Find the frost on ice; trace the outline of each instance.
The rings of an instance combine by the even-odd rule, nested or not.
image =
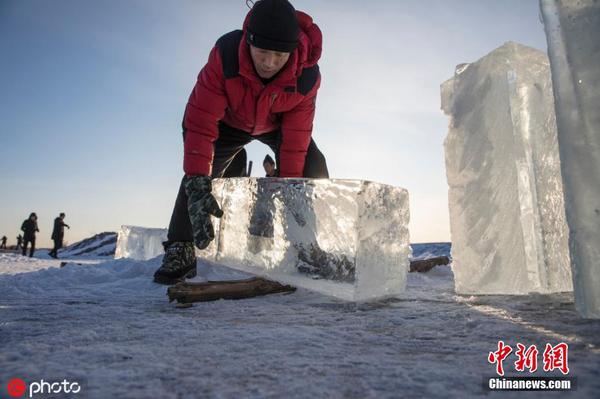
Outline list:
[[[410,256],[408,224],[409,220],[408,192],[404,189],[371,182],[355,180],[251,178],[213,179],[213,193],[224,211],[222,219],[213,218],[216,238],[204,251],[198,251],[198,256],[244,271],[347,300],[365,300],[399,294],[404,291]],[[147,249],[157,247],[146,243],[146,239],[159,241],[160,232],[149,232],[148,237],[129,227],[119,234],[118,253],[139,259],[145,259],[162,253],[162,247],[151,253]]]
[[[570,232],[570,246],[572,261],[575,298],[577,309],[584,317],[600,318],[600,270],[599,266],[600,252],[600,40],[600,3],[592,0],[572,1],[547,0],[540,2],[548,44],[555,98],[559,147],[566,204],[566,214]]]
[[[445,142],[446,169],[448,182],[453,264],[455,276],[456,292],[463,294],[526,294],[532,292],[545,293],[570,291],[572,286],[568,250],[568,233],[566,227],[556,128],[548,59],[543,52],[516,43],[508,42],[475,63],[459,66],[454,77],[442,85],[442,109],[450,118],[449,130]]]

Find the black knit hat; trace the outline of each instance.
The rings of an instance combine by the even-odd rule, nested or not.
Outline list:
[[[286,0],[260,0],[255,3],[252,9],[247,30],[247,43],[262,49],[284,52],[293,52],[297,46],[299,33],[299,26],[294,7]]]

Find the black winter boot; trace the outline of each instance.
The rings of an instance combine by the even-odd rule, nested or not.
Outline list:
[[[192,242],[164,242],[165,254],[163,258],[161,267],[154,273],[154,282],[169,285],[174,284],[186,278],[191,278],[196,276],[197,272],[197,266],[194,245]]]

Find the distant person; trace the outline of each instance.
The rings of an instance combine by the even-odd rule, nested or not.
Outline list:
[[[22,248],[23,242],[23,238],[20,234],[16,237],[17,241],[17,244],[16,249],[19,250]]]
[[[54,243],[54,247],[49,253],[50,256],[54,258],[58,258],[57,253],[59,249],[63,247],[64,229],[65,227],[69,229],[71,228],[65,222],[64,224],[65,213],[60,213],[59,217],[55,218],[54,223],[53,231],[51,237]]]
[[[4,235],[1,239],[0,249],[6,249],[6,247],[7,237],[5,236]]]
[[[28,245],[31,244],[29,255],[29,258],[33,256],[35,249],[36,232],[39,232],[37,221],[37,217],[36,213],[32,212],[29,217],[29,218],[24,221],[20,229],[24,232],[24,242],[22,251],[22,255],[25,256],[26,254]]]
[[[275,162],[271,156],[267,154],[263,161],[263,165],[266,175],[264,176],[269,177],[275,177],[276,173]]]

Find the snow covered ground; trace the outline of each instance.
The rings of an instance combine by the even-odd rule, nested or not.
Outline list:
[[[178,398],[183,397],[254,398],[324,398],[467,397],[487,396],[516,397],[599,397],[600,385],[600,321],[583,320],[575,313],[572,295],[516,297],[460,297],[453,293],[453,277],[450,267],[440,266],[425,274],[409,273],[407,292],[401,297],[368,304],[347,303],[301,289],[290,295],[276,295],[245,300],[202,303],[187,309],[178,309],[166,298],[166,287],[152,283],[152,275],[161,258],[146,261],[76,258],[61,269],[60,260],[29,258],[3,252],[0,256],[0,397],[6,397],[6,382],[15,377],[30,381],[77,381],[83,389],[76,397]],[[488,352],[496,350],[499,339],[514,347],[518,342],[543,348],[546,343],[568,342],[570,375],[577,378],[576,392],[508,392],[492,393],[483,389],[483,378],[494,376],[494,366],[487,362]],[[196,280],[241,279],[245,275],[222,266],[202,263]],[[515,375],[512,356],[504,364],[508,375]],[[538,370],[537,376],[561,375]]]

